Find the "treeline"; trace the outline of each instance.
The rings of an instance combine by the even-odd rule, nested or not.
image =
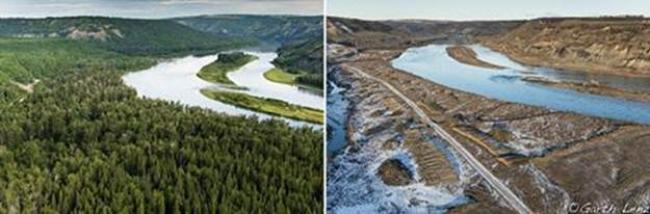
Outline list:
[[[147,68],[155,64],[155,58],[144,56],[131,56],[103,49],[96,44],[88,41],[79,41],[56,38],[0,38],[0,53],[2,53],[2,60],[0,60],[0,85],[10,80],[26,83],[30,83],[34,79],[51,78],[62,74],[101,70],[126,71],[133,71]]]
[[[281,121],[258,121],[252,118],[226,116],[197,108],[187,108],[177,104],[137,98],[135,91],[123,85],[116,72],[88,72],[63,75],[46,80],[22,101],[0,107],[0,213],[215,213],[322,213],[322,132],[305,128],[299,129],[289,127]]]

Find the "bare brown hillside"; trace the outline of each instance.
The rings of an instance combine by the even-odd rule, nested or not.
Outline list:
[[[650,75],[650,19],[633,17],[623,17],[619,18],[592,18],[570,19],[540,19],[530,21],[508,32],[480,38],[482,43],[508,55],[512,58],[525,64],[544,66],[562,69],[590,72],[596,72],[635,76],[644,75]]]

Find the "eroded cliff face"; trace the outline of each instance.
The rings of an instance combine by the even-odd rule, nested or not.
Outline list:
[[[580,19],[542,19],[529,21],[510,31],[501,34],[479,38],[480,42],[490,47],[506,54],[512,58],[525,64],[551,67],[561,69],[629,75],[650,75],[650,19],[627,17],[629,18],[602,18]]]

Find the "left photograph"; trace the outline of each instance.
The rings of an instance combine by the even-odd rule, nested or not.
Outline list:
[[[118,1],[106,0],[0,0],[0,213],[323,213],[324,143],[323,4],[321,0],[297,0],[293,1],[153,0]]]

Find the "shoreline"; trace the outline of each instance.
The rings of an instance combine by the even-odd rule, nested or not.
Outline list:
[[[627,90],[608,86],[597,83],[590,83],[592,82],[585,83],[566,81],[557,81],[549,79],[544,77],[526,76],[521,78],[522,81],[532,83],[545,85],[550,86],[557,88],[569,89],[584,93],[597,95],[608,96],[629,100],[646,102],[650,102],[650,94],[644,92]]]

